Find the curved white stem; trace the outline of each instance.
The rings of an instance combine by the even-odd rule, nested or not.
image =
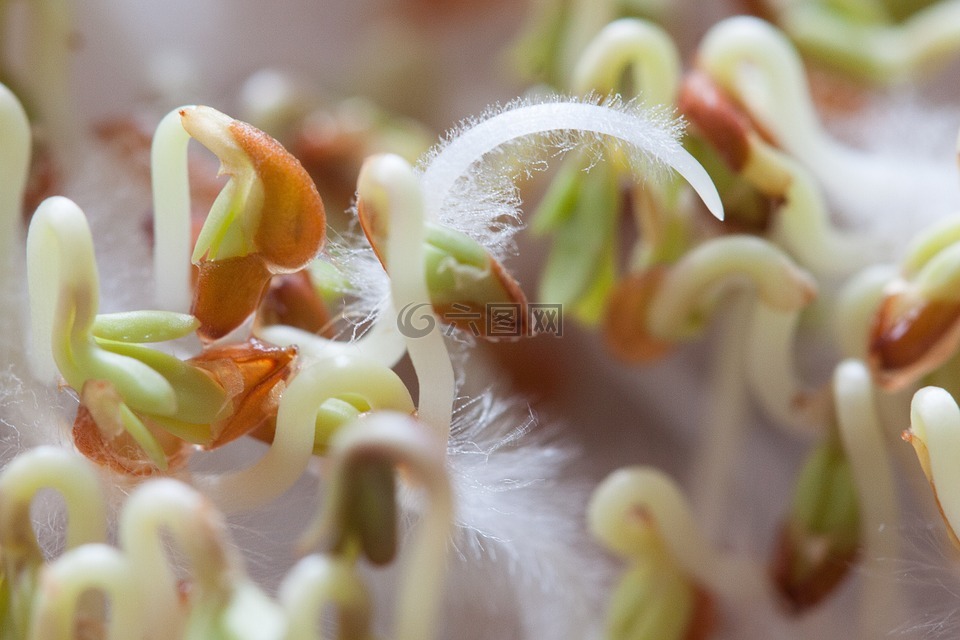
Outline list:
[[[364,163],[358,182],[358,197],[384,213],[389,222],[386,258],[387,269],[390,275],[393,309],[420,309],[421,319],[429,329],[422,337],[406,336],[407,351],[417,373],[419,384],[418,416],[437,430],[445,443],[448,439],[455,393],[455,380],[452,366],[442,333],[438,328],[439,323],[432,311],[426,280],[423,246],[425,235],[423,192],[411,166],[404,160],[395,154],[371,157]]]
[[[692,250],[669,271],[658,288],[648,314],[649,331],[657,337],[682,339],[698,335],[702,329],[703,319],[710,311],[721,291],[720,287],[746,282],[753,285],[761,303],[776,309],[787,311],[802,308],[815,295],[816,285],[810,276],[800,269],[776,246],[757,237],[731,235],[707,241]]]
[[[225,512],[247,510],[266,503],[287,491],[297,480],[308,465],[314,446],[317,411],[326,400],[341,395],[361,395],[372,409],[390,409],[410,414],[414,408],[407,388],[395,373],[380,363],[355,356],[340,356],[319,360],[299,373],[283,392],[279,406],[276,431],[273,442],[264,456],[253,465],[243,470],[222,474],[196,477],[196,484]]]
[[[46,199],[38,208],[31,222],[27,239],[27,262],[33,341],[30,363],[34,376],[43,382],[51,382],[59,370],[70,386],[79,391],[88,379],[110,380],[131,409],[161,415],[171,415],[176,409],[176,393],[167,380],[155,370],[136,359],[106,351],[96,344],[92,332],[99,304],[99,282],[91,233],[82,210],[69,199],[57,196]]]
[[[341,429],[332,443],[333,477],[341,480],[352,465],[373,459],[387,461],[404,469],[404,478],[412,477],[422,483],[429,494],[429,503],[426,511],[422,514],[416,535],[410,540],[411,547],[403,559],[404,568],[398,591],[394,640],[428,640],[434,637],[442,584],[445,573],[448,541],[453,521],[453,499],[446,468],[445,443],[438,442],[430,429],[404,413],[377,412]],[[306,545],[315,545],[326,523],[327,514],[321,511],[303,540]]]
[[[864,558],[866,566],[863,575],[863,588],[858,637],[867,640],[883,637],[903,619],[898,614],[902,600],[898,592],[895,576],[890,574],[890,564],[898,555],[900,547],[898,525],[899,517],[893,473],[874,405],[873,390],[868,370],[862,362],[847,359],[837,367],[834,377],[834,387],[840,436],[848,457],[858,496]]]
[[[234,555],[224,544],[225,527],[219,515],[201,495],[181,482],[170,479],[158,479],[140,486],[129,498],[121,515],[118,534],[120,542],[137,577],[137,589],[150,604],[144,615],[150,638],[179,637],[185,623],[185,609],[181,603],[177,578],[170,566],[160,531],[166,531],[190,559],[194,577],[204,587],[209,588],[223,582],[222,575],[232,569],[236,562]]]
[[[258,337],[279,346],[297,345],[299,358],[308,365],[317,360],[343,355],[348,356],[357,356],[376,361],[389,368],[394,367],[406,353],[406,343],[397,328],[397,313],[392,303],[388,303],[379,313],[368,330],[358,339],[351,341],[331,340],[297,328],[285,325],[272,325],[261,328],[256,333]]]
[[[114,548],[104,544],[88,544],[68,552],[43,569],[36,598],[29,640],[50,640],[74,638],[79,598],[88,590],[95,589],[105,592],[110,602],[109,640],[125,640],[147,638],[146,618],[142,612],[152,609],[153,599],[146,599],[136,585],[135,574],[124,556]],[[169,637],[160,627],[157,637]]]
[[[655,24],[641,20],[627,18],[609,23],[591,42],[583,52],[573,72],[572,86],[574,93],[583,94],[593,91],[618,93],[623,72],[627,69],[631,71],[635,93],[648,105],[674,105],[680,81],[681,63],[676,46],[668,33]]]
[[[523,106],[503,112],[479,123],[453,138],[433,156],[422,172],[421,183],[427,220],[436,220],[459,179],[469,173],[470,167],[488,153],[517,138],[560,131],[580,131],[614,137],[626,143],[636,152],[674,169],[691,185],[714,215],[722,220],[723,210],[718,193],[706,171],[679,143],[669,132],[641,115],[592,104],[556,102]]]
[[[751,115],[759,120],[783,147],[803,160],[809,166],[812,161],[833,161],[835,156],[836,146],[823,130],[810,95],[803,65],[799,57],[784,35],[762,20],[750,17],[734,17],[718,23],[703,37],[698,50],[697,63],[726,91],[749,108]]]
[[[706,400],[700,439],[697,445],[693,479],[694,485],[693,498],[707,533],[714,537],[723,530],[731,501],[731,487],[734,473],[739,467],[737,460],[742,450],[749,414],[746,382],[744,376],[747,363],[746,355],[749,332],[744,330],[751,306],[758,306],[748,294],[740,293],[727,302],[718,315],[717,341],[710,355],[710,374],[707,380]]]
[[[761,568],[748,559],[717,552],[703,536],[678,486],[668,477],[656,469],[644,467],[628,467],[612,472],[595,491],[588,508],[588,520],[591,532],[611,549],[629,558],[640,550],[633,545],[642,529],[652,524],[677,564],[693,579],[740,610],[747,611],[774,605]]]
[[[367,628],[370,612],[370,604],[367,592],[350,563],[320,555],[310,555],[299,561],[288,573],[279,589],[278,597],[286,613],[289,622],[286,640],[313,640],[321,638],[316,632],[317,622],[325,608],[330,605],[336,605],[340,629],[345,624],[351,625],[350,635],[341,633],[341,637],[355,637],[359,640],[366,640],[368,632]]]
[[[805,403],[806,390],[797,378],[794,354],[794,342],[800,316],[798,311],[783,311],[770,308],[762,304],[754,304],[745,334],[750,336],[745,345],[747,352],[745,363],[747,379],[752,393],[768,416],[779,426],[783,427],[800,436],[808,436],[826,429],[826,421],[818,418]]]
[[[21,453],[0,473],[0,542],[5,556],[20,546],[11,543],[15,540],[34,536],[30,519],[30,504],[41,489],[57,490],[63,497],[67,512],[66,548],[70,549],[88,543],[105,541],[107,525],[106,507],[98,476],[90,464],[80,456],[55,447],[43,446]]]
[[[163,309],[188,313],[191,304],[190,275],[191,237],[191,213],[188,156],[189,135],[181,124],[181,111],[194,105],[188,105],[172,110],[160,122],[155,131],[151,147],[151,174],[153,201],[154,245],[154,277],[156,302]]]
[[[74,326],[92,326],[98,308],[99,280],[95,262],[92,237],[84,215],[74,203],[64,197],[53,197],[43,201],[32,218],[27,239],[27,262],[33,345],[30,355],[31,370],[36,378],[44,382],[52,382],[58,371],[52,343],[55,327],[66,322],[61,314],[68,311],[73,315],[72,322]],[[62,372],[68,380],[80,378],[79,372]],[[72,295],[76,300],[74,305],[63,299]]]

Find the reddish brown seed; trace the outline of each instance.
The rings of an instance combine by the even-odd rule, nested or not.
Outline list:
[[[214,260],[203,259],[199,262],[195,294],[191,312],[201,322],[196,334],[203,340],[207,342],[219,339],[238,327],[257,309],[273,274],[258,253],[244,256]]]
[[[650,362],[660,359],[673,349],[673,343],[653,336],[647,331],[647,315],[653,299],[668,269],[666,265],[660,265],[645,271],[628,275],[611,291],[604,319],[603,332],[608,349],[617,357],[627,362]]]
[[[704,73],[695,71],[687,74],[682,83],[678,100],[678,109],[716,149],[734,172],[740,172],[746,164],[750,154],[750,145],[748,135],[753,128],[752,124],[747,116],[743,114],[733,101]]]
[[[868,361],[879,384],[888,391],[902,388],[938,367],[953,355],[960,343],[960,301],[930,301],[920,300],[903,292],[886,296],[876,314],[870,331]]]
[[[257,316],[257,323],[264,325],[282,324],[298,328],[311,333],[332,337],[331,320],[326,304],[317,293],[306,270],[292,274],[286,274],[274,277],[260,306]]]
[[[856,547],[844,553],[838,553],[830,543],[828,536],[814,536],[809,534],[802,540],[788,524],[781,529],[771,567],[772,580],[783,603],[791,613],[799,614],[818,604],[831,594],[849,573],[854,564],[859,551]]]
[[[297,371],[296,346],[278,347],[253,338],[244,343],[210,347],[188,362],[209,372],[225,389],[229,408],[220,419],[211,425],[212,440],[205,445],[206,450],[216,448],[262,427],[269,428],[275,420],[280,396],[288,379]]]
[[[301,269],[315,257],[322,247],[325,237],[326,223],[324,207],[313,181],[298,160],[273,138],[251,125],[235,120],[230,124],[230,132],[243,150],[250,158],[263,185],[264,197],[261,220],[255,234],[255,243],[258,251],[275,272],[289,272]]]

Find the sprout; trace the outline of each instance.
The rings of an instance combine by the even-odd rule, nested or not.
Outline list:
[[[749,185],[776,204],[776,211],[771,222],[764,225],[771,240],[785,247],[801,264],[819,274],[843,275],[864,264],[870,246],[861,239],[839,233],[832,228],[824,198],[809,172],[794,160],[765,141],[763,130],[750,122],[750,114],[743,114],[732,100],[702,72],[694,72],[685,80],[679,108],[696,125],[697,131],[706,137],[734,172]]]
[[[333,543],[353,548],[358,542],[367,554],[391,550],[396,523],[392,518],[384,520],[376,516],[391,513],[394,496],[392,481],[383,482],[383,473],[392,474],[392,467],[402,467],[405,478],[422,483],[428,492],[429,505],[423,513],[416,537],[412,539],[409,554],[404,560],[406,569],[399,586],[394,638],[398,640],[428,640],[434,637],[434,627],[445,568],[447,550],[453,515],[452,495],[446,471],[444,443],[436,438],[431,425],[426,426],[407,415],[379,411],[342,429],[334,438],[331,448],[332,465],[328,499],[301,543],[305,547],[315,546],[321,538],[332,539]],[[374,554],[375,561],[384,558]]]
[[[204,498],[184,484],[173,480],[163,479],[145,483],[131,495],[122,513],[119,536],[142,598],[149,604],[143,617],[151,637],[200,637],[218,640],[222,638],[279,638],[287,625],[279,608],[255,587],[244,574],[240,559],[226,539],[226,529],[222,518]],[[180,598],[182,589],[169,565],[160,531],[165,530],[187,557],[192,576],[190,594],[185,601]]]
[[[806,1],[787,3],[776,19],[804,52],[853,76],[879,84],[889,84],[904,80],[957,54],[960,49],[960,30],[956,26],[960,17],[960,3],[949,0],[931,3],[896,23],[880,8],[867,15],[849,15],[849,9],[842,10],[827,3]]]
[[[259,130],[208,107],[185,107],[178,112],[184,129],[218,156],[222,164],[222,171],[231,177],[216,200],[194,248],[192,260],[200,268],[192,311],[202,323],[197,333],[206,341],[222,337],[240,325],[257,308],[272,274],[297,272],[313,259],[321,248],[325,237],[325,217],[323,205],[313,183],[301,165],[277,142]],[[171,195],[160,196],[156,213],[158,254],[164,247],[183,248],[189,200],[185,195],[186,174],[185,165],[186,145],[181,134],[173,132],[173,122],[165,119],[158,130],[158,140],[154,146],[154,159],[169,165],[154,173],[155,189],[168,186],[174,189]],[[158,282],[158,291],[171,304],[180,304],[174,294],[183,284],[181,267],[176,267],[170,285]]]
[[[916,250],[909,255],[902,275],[889,281],[883,289],[883,297],[874,314],[868,341],[869,364],[880,385],[889,390],[902,389],[944,364],[956,352],[960,340],[960,303],[955,292],[960,281],[960,243],[947,244],[948,237],[943,242],[929,243],[922,236],[915,246]],[[933,228],[934,234],[943,228]]]
[[[396,374],[379,363],[356,356],[341,355],[317,362],[300,372],[284,390],[280,402],[271,447],[259,461],[248,468],[217,475],[196,477],[196,481],[221,509],[229,512],[248,509],[269,502],[290,488],[306,468],[312,452],[325,452],[330,440],[342,424],[341,419],[321,420],[323,408],[330,410],[329,401],[339,399],[355,407],[356,413],[348,411],[345,418],[372,410],[387,409],[410,414],[415,410],[408,390]]]
[[[912,444],[930,486],[951,540],[960,549],[960,539],[957,535],[957,527],[960,522],[960,505],[955,498],[953,487],[960,486],[960,470],[953,460],[960,447],[960,410],[949,392],[937,387],[925,387],[915,393],[912,400],[910,430],[903,432],[903,438]]]
[[[848,459],[838,442],[829,440],[816,448],[808,457],[797,478],[789,516],[781,531],[772,569],[774,582],[789,607],[797,613],[817,605],[830,595],[848,574],[858,554],[861,530],[856,493]]]
[[[650,572],[641,567],[642,574],[655,581],[662,579],[668,582],[677,579],[677,572],[689,583],[694,582],[719,599],[756,606],[770,599],[758,568],[746,560],[717,552],[703,537],[680,490],[667,476],[652,468],[632,467],[615,471],[602,482],[593,493],[588,508],[588,524],[592,535],[608,549],[632,562],[645,562],[648,554],[660,555],[660,564],[652,565],[668,569],[665,573]],[[631,584],[645,587],[632,595],[638,596],[654,585],[640,585],[630,576],[620,589],[626,589]],[[662,618],[658,624],[675,625],[677,621]],[[621,591],[617,594],[618,599],[627,598],[628,593]],[[685,597],[688,612],[691,595],[689,591]],[[693,619],[691,615],[685,621],[688,627]]]
[[[72,549],[91,543],[104,541],[106,537],[106,507],[96,473],[83,459],[59,449],[40,447],[21,454],[5,467],[0,476],[0,580],[0,613],[5,631],[9,630],[13,637],[27,637],[31,626],[36,633],[36,622],[31,623],[31,611],[36,590],[45,591],[46,587],[38,587],[39,573],[45,561],[34,531],[30,510],[33,500],[42,489],[54,489],[62,495],[67,509],[66,549]]]
[[[30,633],[20,636],[32,640],[74,637],[81,597],[90,590],[101,591],[109,597],[110,613],[108,632],[104,637],[113,640],[148,637],[144,610],[153,604],[137,587],[135,575],[123,554],[108,545],[91,543],[69,551],[43,569],[35,601]],[[164,620],[165,628],[169,629],[170,620]]]
[[[3,242],[2,249],[5,262],[0,263],[0,273],[4,274],[4,281],[12,263],[18,247],[16,240],[21,234],[21,214],[30,164],[31,146],[30,126],[22,106],[16,96],[5,86],[0,83],[0,131],[4,131],[4,143],[0,152],[0,238]]]
[[[365,163],[358,181],[358,198],[373,210],[386,212],[391,222],[386,249],[386,264],[403,265],[390,271],[391,297],[394,307],[398,309],[428,307],[430,298],[427,288],[423,254],[425,216],[422,186],[409,164],[396,155],[373,156]],[[429,331],[424,337],[405,337],[407,349],[417,373],[420,391],[420,399],[417,406],[420,418],[438,430],[444,442],[448,439],[455,390],[453,372],[443,337],[439,332]],[[436,326],[436,319],[430,311],[424,310],[422,317],[429,327]]]
[[[350,561],[314,554],[301,559],[288,573],[280,587],[278,597],[289,620],[289,630],[285,640],[313,640],[318,637],[314,631],[319,614],[330,605],[337,607],[336,621],[340,639],[370,640],[370,611],[371,607],[366,589],[357,575]]]
[[[897,523],[900,517],[893,472],[874,403],[873,387],[868,370],[862,362],[847,359],[836,367],[833,379],[833,393],[836,405],[836,416],[840,437],[849,462],[859,506],[862,555],[865,565],[864,580],[859,619],[860,638],[875,638],[887,632],[900,620],[899,598],[892,577],[884,573],[882,562],[898,556],[900,544]]]

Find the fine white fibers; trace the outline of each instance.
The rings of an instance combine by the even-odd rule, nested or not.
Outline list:
[[[459,404],[454,418],[448,451],[451,480],[456,494],[458,534],[454,542],[455,569],[463,567],[453,581],[490,600],[497,594],[486,593],[490,585],[475,583],[498,577],[506,591],[523,638],[584,638],[602,606],[603,585],[610,579],[609,567],[586,534],[582,516],[589,493],[587,483],[565,473],[576,452],[550,441],[551,433],[541,426],[521,401],[500,399],[492,389]],[[478,637],[504,637],[490,630]],[[488,570],[476,572],[476,565],[487,566]]]
[[[512,250],[511,237],[520,226],[519,198],[513,181],[519,173],[537,168],[537,163],[518,168],[515,162],[516,141],[529,152],[556,153],[575,148],[599,149],[601,144],[622,152],[629,160],[635,174],[639,177],[673,168],[686,178],[718,217],[722,217],[722,208],[713,185],[701,167],[683,150],[678,141],[682,128],[677,120],[665,113],[642,108],[634,101],[623,103],[617,98],[601,101],[592,97],[584,101],[558,98],[541,102],[517,100],[503,107],[494,107],[480,118],[467,120],[454,130],[419,163],[427,217],[466,233],[485,246],[494,256],[499,257]],[[490,155],[505,148],[511,155]]]

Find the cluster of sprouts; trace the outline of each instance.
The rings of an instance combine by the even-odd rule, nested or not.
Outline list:
[[[879,638],[903,623],[903,595],[884,562],[903,555],[899,474],[922,469],[953,545],[960,547],[960,405],[960,217],[940,218],[894,257],[873,235],[843,226],[861,215],[848,187],[886,180],[891,174],[825,131],[801,52],[873,81],[894,81],[960,47],[956,2],[792,0],[748,3],[755,14],[719,21],[704,35],[687,67],[670,33],[653,21],[616,17],[617,6],[544,2],[538,25],[516,50],[551,88],[467,120],[423,154],[419,126],[388,119],[368,103],[346,101],[365,125],[349,131],[344,112],[323,122],[337,129],[335,144],[316,131],[320,118],[276,77],[261,75],[247,83],[248,124],[206,105],[185,105],[168,112],[136,154],[149,165],[152,308],[102,313],[97,238],[84,211],[52,181],[31,193],[40,173],[66,177],[85,136],[75,134],[65,90],[64,12],[51,3],[32,17],[48,52],[31,51],[38,79],[3,68],[3,79],[22,89],[30,116],[13,91],[0,84],[0,294],[23,305],[5,304],[6,326],[27,326],[0,341],[11,370],[37,388],[71,398],[54,443],[19,451],[0,471],[0,640],[73,638],[426,639],[458,633],[444,612],[453,575],[502,554],[515,589],[549,593],[563,557],[607,554],[600,607],[566,633],[612,640],[690,640],[732,633],[736,617],[759,610],[789,625],[841,598],[844,585],[857,582],[855,638]],[[561,452],[511,424],[490,391],[468,398],[474,356],[502,336],[538,341],[537,304],[561,308],[569,321],[600,335],[609,356],[633,367],[653,366],[709,336],[704,414],[687,491],[664,470],[635,464],[612,472],[574,512],[553,513],[545,497],[562,475]],[[765,559],[724,544],[735,481],[750,439],[752,404],[782,437],[807,450]],[[273,594],[248,573],[228,519],[271,506],[307,477],[315,512],[296,543],[297,558]],[[543,195],[529,218],[529,231],[549,243],[535,296],[509,268],[527,218],[519,198],[521,179],[539,183]],[[62,496],[64,536],[47,539],[35,521],[43,489]],[[831,350],[830,374],[817,377],[799,367],[799,347],[812,333]],[[530,531],[565,518],[575,523],[570,546],[527,539]],[[267,446],[253,463],[207,464],[250,437]],[[372,568],[396,564],[388,610]],[[912,444],[919,462],[898,467],[893,434]],[[668,21],[668,3],[638,2],[645,16]],[[553,174],[537,177],[535,160],[563,156]],[[506,335],[499,309],[511,309],[514,333]],[[521,626],[544,617],[523,611]]]

